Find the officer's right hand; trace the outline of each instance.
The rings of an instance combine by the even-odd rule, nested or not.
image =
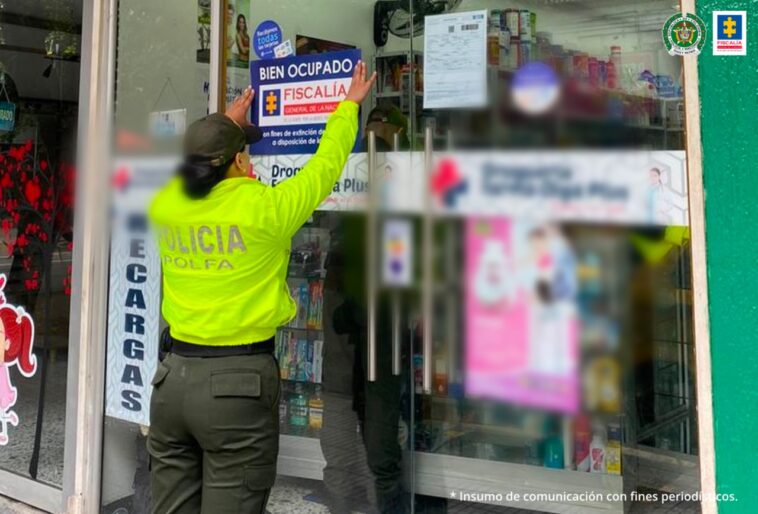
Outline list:
[[[345,100],[352,101],[360,105],[370,91],[376,79],[377,75],[376,71],[372,73],[370,78],[366,80],[366,64],[361,60],[359,60],[355,67],[350,86]]]

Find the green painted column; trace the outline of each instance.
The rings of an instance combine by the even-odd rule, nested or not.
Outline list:
[[[704,182],[706,197],[705,207],[708,272],[717,492],[735,494],[738,501],[719,503],[719,513],[758,513],[758,344],[758,239],[755,228],[758,217],[758,1],[696,0],[697,13],[709,27],[707,43],[699,57],[699,68]],[[747,10],[748,56],[714,56],[712,50],[712,14],[713,10]]]

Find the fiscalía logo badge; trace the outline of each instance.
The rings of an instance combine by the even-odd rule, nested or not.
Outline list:
[[[670,55],[698,55],[704,46],[706,35],[706,30],[705,25],[699,17],[690,13],[677,13],[670,17],[666,22],[662,30],[663,41]]]
[[[36,356],[32,352],[34,336],[34,325],[31,316],[22,308],[7,304],[3,292],[7,280],[6,275],[0,274],[0,446],[5,446],[9,443],[8,426],[16,427],[19,422],[18,415],[13,409],[17,399],[17,389],[11,382],[10,370],[14,365],[22,376],[29,378],[36,372],[37,366]]]
[[[713,45],[713,55],[746,55],[747,45],[747,40],[746,11],[713,11],[713,28],[714,32]]]

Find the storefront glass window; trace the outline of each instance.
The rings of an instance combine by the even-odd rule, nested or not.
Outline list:
[[[60,487],[62,483],[67,372],[69,343],[68,334],[71,287],[75,162],[78,99],[81,20],[81,4],[75,1],[31,2],[0,2],[0,469]]]
[[[298,315],[277,333],[276,352],[283,384],[279,410],[281,433],[277,481],[268,504],[271,512],[508,512],[513,508],[555,513],[599,507],[617,513],[639,504],[652,511],[671,507],[671,503],[641,501],[634,492],[694,492],[699,486],[688,206],[681,58],[668,55],[660,31],[675,9],[669,1],[645,0],[626,2],[524,0],[508,6],[482,0],[413,2],[228,0],[220,13],[221,91],[227,103],[252,81],[258,94],[251,116],[264,131],[264,141],[251,148],[251,175],[273,186],[296,174],[315,150],[323,121],[342,82],[339,66],[350,67],[360,56],[378,75],[376,90],[361,109],[360,138],[334,191],[293,239],[288,281]],[[174,168],[182,127],[207,112],[212,17],[210,0],[191,3],[124,0],[119,3],[114,195],[125,219]],[[112,246],[102,512],[147,513],[150,495],[146,440],[150,379],[155,368],[160,290],[155,255],[143,233],[115,231]],[[146,285],[138,286],[151,305],[138,310],[128,303],[130,258],[149,267]],[[136,335],[125,333],[128,316],[139,316],[146,330]],[[129,256],[129,242],[144,241],[145,253]],[[558,491],[568,496],[536,496]]]

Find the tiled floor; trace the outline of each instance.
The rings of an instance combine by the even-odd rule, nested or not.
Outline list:
[[[300,479],[280,478],[273,490],[267,510],[269,514],[329,514],[330,510],[323,504],[324,492],[323,487],[320,482]],[[535,514],[535,511],[461,502],[450,501],[447,505],[446,513],[451,514]],[[632,506],[629,512],[635,514],[691,514],[700,512],[699,505],[692,503],[682,502],[682,503],[663,506],[638,503]],[[0,496],[0,514],[43,514],[40,511]],[[118,512],[127,512],[131,514],[143,514],[123,507]],[[364,514],[372,512],[367,508],[362,508],[352,512]]]
[[[21,503],[16,502],[7,498],[0,496],[0,514],[43,514],[42,511],[33,508]]]

